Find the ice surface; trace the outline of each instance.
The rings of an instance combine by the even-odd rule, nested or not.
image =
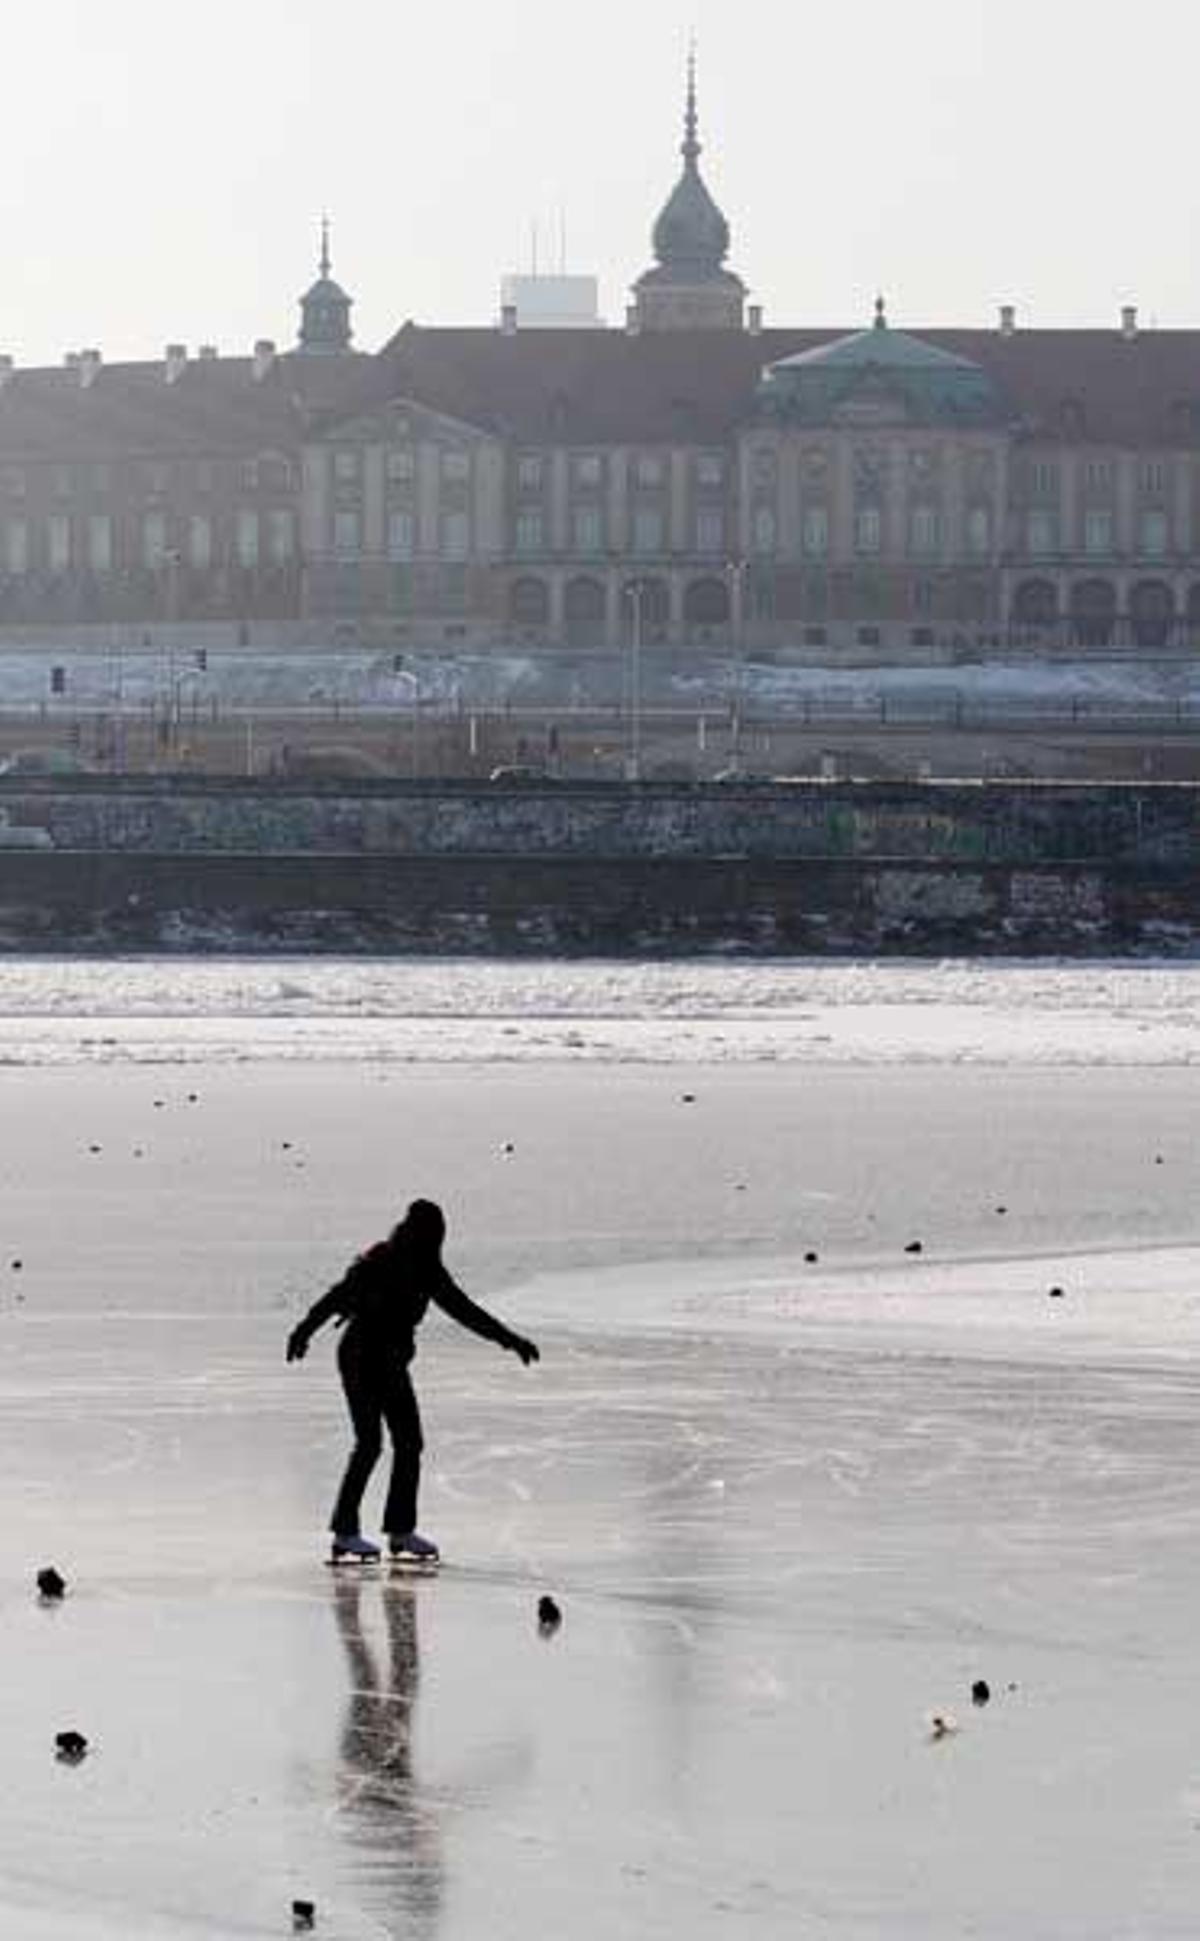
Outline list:
[[[57,961],[0,959],[0,1064],[296,1061],[389,1064],[771,1063],[880,1065],[961,1062],[1030,1066],[1176,1065],[1200,1062],[1200,964],[1004,962],[581,963],[379,962],[290,959]]]
[[[824,997],[851,1041],[857,1008],[883,990],[907,1059],[628,1062],[626,1030],[687,1019],[692,1046],[726,1031],[719,984],[655,983],[612,995],[613,1053],[573,1070],[555,1051],[517,1063],[370,1064],[345,1001],[358,967],[329,967],[342,996],[322,1007],[322,969],[294,969],[286,1064],[248,997],[237,1029],[251,1062],[224,1059],[220,1005],[173,966],[124,967],[44,968],[43,1015],[108,1010],[115,1047],[39,1053],[35,971],[0,998],[13,1043],[30,1020],[24,1062],[1,1068],[0,1549],[0,1931],[39,1941],[284,1935],[295,1895],[316,1900],[319,1934],[348,1941],[715,1936],[1104,1941],[1193,1936],[1200,1811],[1194,1663],[1200,1580],[1200,1265],[1195,1204],[1196,1074],[1164,1057],[1104,1064],[1134,1017],[1187,1031],[1188,973],[1129,973],[945,971],[922,988],[854,972]],[[281,1356],[289,1321],[412,1191],[443,1196],[451,1214],[450,1262],[473,1292],[542,1342],[533,1371],[431,1318],[417,1366],[429,1447],[423,1515],[448,1557],[439,1580],[394,1586],[324,1571],[321,1527],[346,1442],[328,1338],[292,1369]],[[1002,1011],[1010,1048],[1037,1041],[1033,1063],[940,1061],[937,989]],[[129,1033],[152,1024],[167,1045],[188,991],[200,1037],[180,1063],[123,1063]],[[1100,1064],[1053,1063],[1055,1013],[1093,1019]],[[571,1014],[574,972],[546,973],[517,1016]],[[53,1561],[70,1581],[61,1607],[37,1602],[33,1573]],[[80,1767],[55,1762],[54,1733],[70,1725],[93,1742]],[[538,1638],[536,1600],[550,1590],[565,1609],[559,1636]],[[470,1019],[466,970],[443,989],[447,1013]],[[477,1013],[499,1015],[500,973],[476,982]],[[755,1008],[756,973],[739,971],[729,1010]],[[961,1729],[932,1744],[931,1712],[952,1711]],[[404,1027],[396,986],[375,1019]],[[769,966],[758,994],[797,988]],[[343,1014],[353,1057],[332,1057]]]

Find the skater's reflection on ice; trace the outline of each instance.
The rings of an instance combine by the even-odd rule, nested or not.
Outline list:
[[[413,1585],[394,1582],[363,1584],[360,1572],[335,1573],[335,1612],[347,1663],[349,1691],[341,1741],[341,1816],[364,1861],[373,1896],[386,1916],[404,1916],[403,1932],[426,1941],[438,1931],[443,1896],[443,1871],[435,1804],[423,1800],[412,1767],[412,1733],[419,1669],[416,1589]],[[369,1627],[364,1624],[364,1589]]]

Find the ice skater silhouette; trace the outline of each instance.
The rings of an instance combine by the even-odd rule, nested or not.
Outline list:
[[[338,1365],[356,1438],[331,1517],[333,1562],[374,1561],[380,1548],[362,1536],[359,1517],[363,1492],[382,1451],[382,1428],[385,1422],[393,1445],[393,1465],[383,1521],[392,1557],[430,1566],[438,1562],[438,1548],[416,1530],[422,1432],[417,1403],[408,1370],[416,1351],[415,1333],[431,1301],[465,1329],[518,1355],[525,1366],[539,1360],[538,1348],[473,1302],[450,1276],[440,1256],[446,1225],[441,1208],[428,1200],[415,1200],[387,1239],[360,1255],[336,1284],[312,1306],[287,1339],[287,1361],[304,1359],[311,1337],[332,1317],[346,1325],[338,1349]]]

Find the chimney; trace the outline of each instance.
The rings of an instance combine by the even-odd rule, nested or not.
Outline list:
[[[14,358],[10,353],[0,354],[0,389],[12,379],[14,369]]]
[[[761,335],[763,327],[763,306],[759,304],[753,304],[748,307],[747,320],[748,333],[755,336]]]
[[[502,306],[501,313],[501,331],[506,336],[516,336],[518,329],[518,310],[516,304],[507,303]]]
[[[1016,307],[1010,304],[1000,306],[999,317],[999,329],[1001,336],[1010,337],[1016,333]]]
[[[81,354],[77,351],[67,351],[64,356],[64,367],[69,370],[78,370],[81,359]]]
[[[1134,341],[1138,335],[1137,307],[1128,305],[1121,308],[1121,334],[1125,341]]]
[[[84,390],[91,387],[97,377],[101,364],[101,352],[95,348],[88,348],[79,353],[78,366],[80,385]]]
[[[199,345],[198,354],[199,360],[206,362],[216,361],[218,357],[218,350],[216,345],[209,343]]]
[[[165,380],[168,385],[175,384],[181,376],[185,368],[187,360],[187,348],[181,344],[174,343],[166,345],[165,356]]]
[[[274,366],[276,355],[276,347],[273,340],[262,339],[255,341],[253,357],[253,373],[255,381],[260,381],[265,378]]]
[[[637,336],[641,334],[641,321],[639,309],[636,304],[627,305],[625,329],[627,336]]]

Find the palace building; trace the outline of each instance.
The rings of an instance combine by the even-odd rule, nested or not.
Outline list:
[[[624,641],[796,652],[811,660],[921,660],[1005,649],[1166,651],[1200,644],[1200,331],[1141,329],[1131,308],[1110,329],[1030,330],[1005,306],[994,329],[895,328],[881,298],[863,328],[768,328],[730,262],[731,228],[702,176],[694,68],[689,76],[681,172],[652,231],[653,263],[636,279],[624,325],[524,325],[514,302],[486,329],[405,325],[377,352],[354,348],[351,298],[334,279],[325,229],[318,278],[302,299],[295,348],[260,341],[247,359],[172,344],[157,362],[108,364],[91,348],[50,369],[23,369],[0,357],[0,638],[108,639],[132,629],[153,640],[224,637],[244,643],[357,642],[393,647],[618,646]]]

